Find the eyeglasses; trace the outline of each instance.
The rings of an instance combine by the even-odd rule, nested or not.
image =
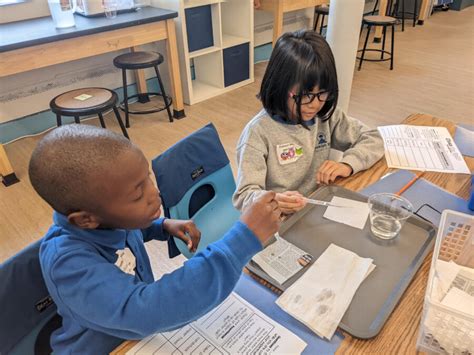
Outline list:
[[[323,92],[314,93],[310,92],[299,95],[290,92],[290,96],[294,99],[296,103],[298,103],[302,105],[306,105],[312,103],[317,96],[318,101],[321,102],[325,102],[332,99],[333,97],[332,93],[328,91],[321,91]]]

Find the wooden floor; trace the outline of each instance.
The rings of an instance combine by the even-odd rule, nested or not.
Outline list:
[[[396,124],[412,113],[426,113],[458,122],[474,123],[474,6],[461,12],[452,11],[437,13],[422,26],[414,28],[407,26],[403,33],[398,29],[395,42],[396,53],[394,70],[390,71],[387,63],[364,63],[362,70],[355,73],[349,114],[360,119],[370,125]],[[131,117],[132,127],[129,131],[132,140],[141,147],[147,157],[152,158],[180,139],[209,122],[214,122],[235,170],[235,144],[245,124],[261,108],[256,96],[266,63],[260,63],[255,67],[256,83],[186,108],[187,118],[169,124],[165,113]],[[43,235],[51,222],[51,209],[35,194],[28,180],[27,167],[30,155],[39,137],[22,139],[5,147],[21,183],[6,188],[0,184],[0,263]],[[119,131],[110,118],[107,125]]]

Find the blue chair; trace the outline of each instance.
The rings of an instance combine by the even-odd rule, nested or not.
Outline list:
[[[34,243],[0,265],[0,278],[1,282],[0,293],[0,302],[2,306],[0,321],[0,354],[18,355],[41,354],[51,353],[50,340],[51,333],[61,325],[61,318],[56,312],[56,307],[48,293],[42,274],[39,261],[39,253],[41,240]]]
[[[197,252],[206,248],[211,243],[221,238],[240,216],[240,212],[233,207],[232,196],[236,187],[229,160],[220,141],[217,131],[211,123],[178,142],[152,161],[152,166],[161,194],[165,216],[174,219],[192,219],[201,232],[201,240]],[[194,256],[180,239],[176,244],[170,239],[170,256],[176,256],[180,252],[188,258]]]

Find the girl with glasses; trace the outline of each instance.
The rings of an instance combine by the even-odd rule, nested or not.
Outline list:
[[[337,108],[338,94],[338,84],[334,58],[329,46],[323,37],[313,31],[303,30],[292,33],[285,33],[278,39],[265,72],[258,97],[262,101],[263,108],[245,127],[237,145],[238,176],[237,181],[237,189],[233,197],[234,205],[240,209],[255,198],[261,191],[272,190],[276,192],[276,198],[282,211],[288,215],[303,208],[305,204],[303,197],[308,195],[316,189],[318,184],[330,184],[338,177],[347,177],[371,166],[383,156],[383,142],[377,130],[370,129],[359,121],[346,115],[341,109]],[[331,148],[343,151],[342,160],[338,162],[329,160],[329,153]]]

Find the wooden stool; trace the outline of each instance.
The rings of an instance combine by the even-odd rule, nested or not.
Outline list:
[[[116,67],[122,69],[123,87],[123,91],[124,99],[120,107],[121,109],[125,111],[126,119],[126,127],[130,127],[129,118],[129,114],[146,114],[159,112],[165,109],[167,110],[169,121],[173,123],[173,119],[170,108],[172,99],[166,95],[158,67],[164,60],[162,54],[155,52],[136,51],[120,55],[114,58],[113,62]],[[139,93],[128,97],[127,88],[127,83],[126,70],[133,70],[150,68],[154,68],[161,93],[155,92]],[[150,102],[150,96],[162,96],[164,101],[165,106],[163,108],[141,111],[129,111],[129,100],[136,97],[140,103]]]
[[[319,33],[320,34],[322,35],[323,27],[327,27],[324,25],[325,16],[329,14],[329,6],[321,5],[315,7],[315,12],[316,18],[314,22],[314,27],[313,29],[316,33],[320,15],[322,16],[322,18]]]
[[[393,70],[394,46],[394,36],[396,20],[395,18],[387,16],[364,16],[363,18],[362,27],[367,24],[367,34],[364,45],[362,50],[358,50],[358,52],[362,52],[361,57],[356,58],[360,60],[358,70],[360,70],[364,60],[371,61],[385,61],[390,60],[390,70]],[[367,49],[367,45],[370,33],[370,31],[373,26],[383,26],[383,32],[382,49]],[[391,40],[391,52],[385,51],[385,46],[387,27],[391,27],[392,31]],[[381,59],[364,59],[365,53],[366,51],[377,52],[381,52]],[[384,58],[384,54],[388,54],[390,56],[388,58]]]
[[[62,125],[62,120],[61,116],[65,116],[74,117],[75,123],[80,124],[80,116],[98,115],[102,127],[106,129],[103,113],[113,110],[123,134],[127,138],[129,138],[128,134],[117,108],[118,96],[114,91],[104,88],[83,88],[66,92],[57,96],[51,100],[50,105],[51,110],[56,114],[58,127]]]

